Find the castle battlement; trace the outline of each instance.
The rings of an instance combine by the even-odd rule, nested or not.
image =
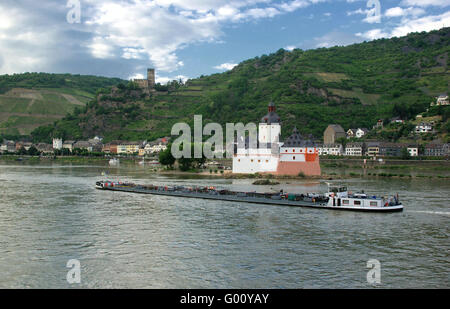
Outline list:
[[[150,69],[150,67],[147,71],[147,79],[134,79],[133,82],[135,82],[140,88],[149,93],[149,92],[154,91],[155,86],[156,82],[155,75],[155,69]]]

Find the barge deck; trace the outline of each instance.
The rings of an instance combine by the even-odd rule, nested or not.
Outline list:
[[[218,191],[201,192],[193,191],[163,190],[151,189],[147,186],[143,186],[131,184],[125,184],[107,185],[103,182],[98,182],[96,186],[97,189],[111,191],[129,193],[154,195],[185,198],[190,198],[210,200],[236,202],[279,206],[296,207],[301,207],[321,209],[327,209],[353,211],[372,212],[396,212],[403,211],[403,204],[380,207],[376,207],[340,206],[330,206],[329,200],[314,199],[311,201],[300,200],[274,199],[261,196],[272,194],[260,194],[260,196],[247,196],[247,193],[241,192],[232,192],[237,195],[220,194]]]

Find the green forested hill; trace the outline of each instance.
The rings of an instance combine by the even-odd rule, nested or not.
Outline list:
[[[212,121],[224,124],[228,122],[257,122],[265,113],[269,101],[274,100],[284,125],[283,135],[288,135],[294,124],[304,133],[321,137],[324,130],[331,122],[341,124],[344,128],[357,127],[372,127],[378,119],[386,119],[395,116],[411,117],[426,110],[436,95],[449,91],[450,73],[449,69],[450,27],[437,31],[411,34],[403,38],[384,39],[343,47],[325,48],[305,51],[297,49],[291,52],[282,49],[275,53],[244,61],[232,70],[225,73],[202,77],[188,81],[186,85],[170,84],[168,92],[158,92],[145,99],[131,84],[128,88],[123,85],[112,93],[101,95],[84,109],[68,116],[54,127],[44,127],[34,132],[35,139],[45,139],[53,135],[59,135],[65,138],[85,138],[97,134],[105,136],[106,140],[117,139],[139,140],[155,138],[168,135],[173,124],[180,121],[191,123],[194,114],[202,114],[205,122]]]
[[[66,115],[73,112],[76,107],[84,108],[87,102],[95,98],[95,93],[99,88],[111,86],[121,82],[121,79],[90,76],[85,76],[65,74],[26,73],[24,74],[4,75],[0,76],[0,134],[10,136],[29,135],[35,128],[43,125],[52,124],[56,121],[61,119]]]

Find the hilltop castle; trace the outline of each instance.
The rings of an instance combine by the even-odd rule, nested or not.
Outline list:
[[[135,79],[132,81],[138,84],[140,88],[144,90],[144,92],[149,93],[152,91],[154,91],[155,85],[155,69],[149,69],[151,68],[147,69],[147,79]]]

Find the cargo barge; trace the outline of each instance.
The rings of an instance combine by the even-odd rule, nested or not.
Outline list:
[[[158,195],[185,198],[191,198],[211,200],[249,203],[282,206],[340,210],[353,211],[378,212],[398,212],[403,211],[403,206],[399,200],[398,195],[390,198],[384,197],[369,196],[363,193],[352,194],[348,192],[347,187],[343,186],[332,186],[328,185],[328,192],[325,194],[291,194],[282,192],[276,193],[241,192],[226,190],[221,190],[214,187],[200,187],[168,186],[140,185],[132,183],[128,183],[105,181],[100,181],[96,183],[96,189],[103,190],[130,193]]]

